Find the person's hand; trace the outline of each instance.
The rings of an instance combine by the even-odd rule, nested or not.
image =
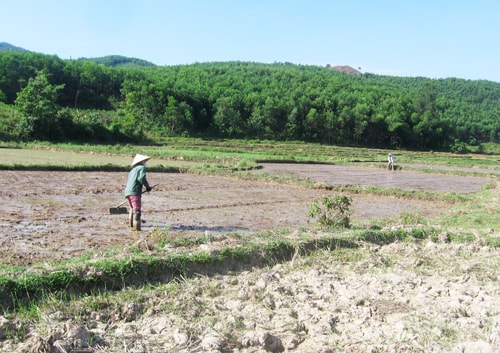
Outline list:
[[[152,187],[148,186],[146,188],[147,193],[148,191],[149,193],[152,189]]]

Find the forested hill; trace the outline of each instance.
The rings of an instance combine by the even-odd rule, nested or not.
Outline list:
[[[40,87],[50,88],[54,105],[52,111],[57,119],[46,118],[27,122],[26,117],[17,126],[17,138],[55,139],[57,135],[69,139],[100,139],[107,130],[106,138],[134,138],[170,135],[298,140],[374,147],[460,150],[466,145],[479,145],[485,142],[500,142],[500,83],[488,81],[476,81],[453,78],[437,79],[383,76],[372,74],[349,75],[327,67],[297,65],[288,63],[217,62],[172,66],[131,66],[114,67],[86,60],[62,60],[55,56],[31,53],[5,51],[0,53],[0,100],[10,105],[15,104],[25,117],[36,112],[30,104],[44,91]]]
[[[88,61],[107,66],[114,67],[151,67],[156,65],[145,60],[140,59],[136,58],[132,58],[119,55],[108,55],[108,56],[93,58],[80,58],[76,60],[83,61]],[[23,48],[15,46],[9,43],[4,42],[0,42],[0,51],[7,51],[30,52]]]
[[[4,42],[0,42],[0,51],[15,51],[28,52],[28,50],[15,46],[9,43]]]
[[[107,66],[114,67],[152,67],[156,65],[145,60],[117,55],[110,55],[106,56],[97,58],[81,58],[77,60],[82,61],[89,61],[93,62]]]

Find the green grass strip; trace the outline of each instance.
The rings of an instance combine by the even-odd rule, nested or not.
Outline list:
[[[186,278],[195,275],[211,275],[215,273],[238,272],[291,260],[296,253],[306,255],[319,250],[335,251],[341,249],[356,249],[362,241],[382,245],[400,241],[429,239],[437,241],[439,231],[434,228],[423,228],[415,227],[409,230],[373,230],[369,229],[328,233],[324,236],[297,241],[282,239],[273,239],[263,244],[251,243],[240,246],[224,248],[218,252],[209,254],[205,252],[179,254],[163,257],[138,253],[126,259],[111,258],[99,261],[88,261],[78,264],[73,261],[66,264],[59,264],[57,269],[37,273],[15,274],[5,274],[0,276],[0,305],[4,311],[16,310],[42,300],[49,294],[60,293],[80,294],[120,290],[127,287],[141,286],[150,283],[166,283],[182,277]],[[455,238],[452,234],[449,239],[468,242],[475,239],[461,236]],[[488,245],[498,247],[500,243],[496,242]]]

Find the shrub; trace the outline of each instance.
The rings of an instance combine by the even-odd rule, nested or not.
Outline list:
[[[342,195],[337,195],[330,197],[324,195],[320,200],[314,200],[310,207],[308,215],[312,218],[316,219],[318,224],[322,226],[333,227],[342,227],[346,228],[350,227],[350,216],[352,213],[351,206],[352,200],[350,196]]]

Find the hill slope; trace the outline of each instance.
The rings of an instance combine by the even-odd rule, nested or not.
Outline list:
[[[107,66],[112,67],[153,67],[157,65],[142,59],[126,57],[127,56],[115,55],[108,55],[108,56],[92,58],[80,58],[76,60],[81,61],[88,61]],[[29,50],[22,48],[6,42],[0,42],[0,51],[30,52]]]
[[[4,42],[0,42],[0,51],[14,51],[27,52],[29,51],[25,49],[20,47],[15,46],[9,43]]]
[[[141,125],[155,136],[198,136],[307,141],[331,144],[430,150],[451,149],[456,152],[465,151],[464,144],[478,146],[482,143],[499,141],[500,84],[489,81],[473,81],[454,78],[438,79],[384,76],[367,73],[359,74],[347,74],[330,67],[296,65],[288,63],[266,64],[242,61],[199,63],[188,65],[156,66],[144,60],[114,55],[94,59],[62,60],[58,56],[8,50],[0,52],[0,101],[12,105],[22,87],[19,82],[27,82],[41,71],[48,75],[51,84],[61,87],[56,104],[65,108],[116,111],[128,119],[113,119],[102,117],[103,126],[95,126],[89,130],[132,133],[131,127]],[[65,131],[67,138],[88,138],[75,128]],[[43,139],[47,136],[31,136]]]
[[[94,58],[81,58],[77,60],[84,61],[89,61],[111,67],[152,67],[156,66],[156,65],[148,61],[136,58],[132,58],[119,55],[111,55],[107,56]]]

